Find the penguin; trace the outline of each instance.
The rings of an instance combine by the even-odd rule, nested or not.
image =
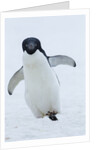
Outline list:
[[[25,99],[27,104],[32,112],[36,118],[44,118],[42,117],[47,116],[53,121],[59,120],[58,119],[56,115],[61,112],[60,103],[60,86],[59,81],[57,76],[53,70],[53,67],[55,67],[62,64],[63,65],[69,65],[73,67],[76,67],[76,62],[70,57],[63,55],[49,56],[48,57],[46,53],[42,48],[41,43],[39,39],[32,37],[31,37],[24,39],[22,43],[23,55],[23,65],[11,78],[8,84],[8,92],[11,96],[12,95],[14,90],[19,83],[20,81],[24,80],[25,82]]]

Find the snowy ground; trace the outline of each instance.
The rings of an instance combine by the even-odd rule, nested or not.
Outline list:
[[[73,78],[73,75],[71,80],[69,80],[70,76],[70,74],[67,75],[68,71],[63,72],[63,78],[61,82],[61,98],[62,112],[56,117],[58,117],[58,121],[52,121],[46,117],[42,119],[36,119],[31,112],[27,106],[24,99],[24,92],[21,93],[20,89],[23,89],[24,85],[24,83],[20,84],[14,92],[13,96],[11,96],[7,95],[6,106],[6,135],[5,137],[6,141],[10,141],[29,140],[34,139],[49,138],[62,137],[73,136],[84,135],[85,133],[85,106],[84,95],[80,92],[82,92],[81,86],[77,83],[79,83],[78,79],[76,80],[75,76]],[[79,70],[76,68],[70,68],[72,69],[68,69],[69,70],[74,74],[78,72],[75,70]],[[58,70],[62,70],[60,66]],[[60,79],[62,75],[59,73]],[[67,77],[68,81],[65,79],[66,75]],[[66,71],[67,69],[67,67],[66,66]],[[77,93],[76,91],[77,88]]]
[[[84,34],[85,27],[84,20],[84,16],[77,16],[71,17],[61,19],[59,26],[54,28],[54,23],[56,27],[57,20],[59,23],[59,19],[57,18],[53,20],[53,27],[46,18],[46,26],[48,22],[48,28],[45,27],[45,18],[43,21],[44,25],[41,31],[37,31],[31,32],[33,29],[33,25],[36,26],[36,24],[32,22],[34,20],[30,19],[28,24],[26,20],[6,20],[6,61],[5,65],[6,69],[6,74],[5,78],[6,82],[5,87],[5,138],[6,142],[15,141],[31,140],[35,139],[52,138],[58,137],[77,136],[84,135],[85,133],[85,75],[85,54],[84,50],[85,46],[84,39],[85,35]],[[42,38],[42,46],[45,50],[47,48],[47,55],[65,54],[74,58],[78,66],[75,68],[67,66],[59,66],[55,68],[55,72],[56,72],[59,78],[61,86],[61,106],[62,110],[61,114],[57,115],[59,121],[51,121],[49,118],[45,117],[42,119],[36,119],[31,112],[26,104],[24,97],[24,82],[22,81],[17,87],[14,92],[12,96],[8,95],[7,90],[7,85],[11,77],[15,71],[21,67],[22,63],[22,54],[21,43],[23,39],[30,36],[35,35],[35,37],[39,37],[41,32],[40,40]],[[49,37],[42,33],[45,29]],[[61,35],[66,35],[64,36],[58,37],[58,33]],[[62,32],[62,28],[68,33]],[[38,25],[39,20],[35,20],[35,21]],[[54,33],[51,40],[50,36],[53,34],[53,29]],[[40,30],[39,25],[37,29]],[[19,21],[21,22],[19,26]],[[20,32],[17,31],[20,30]],[[66,25],[65,23],[66,20]]]

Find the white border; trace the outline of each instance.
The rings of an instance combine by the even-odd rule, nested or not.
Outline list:
[[[89,79],[90,81],[89,76],[89,10],[87,9],[84,9],[80,10],[67,10],[47,11],[29,12],[14,12],[2,13],[1,16],[1,37],[2,35],[1,42],[1,90],[0,92],[2,93],[1,96],[1,105],[2,107],[0,108],[1,110],[1,146],[3,149],[6,148],[17,148],[26,147],[39,146],[44,145],[61,144],[71,143],[80,142],[89,141]],[[5,62],[5,53],[4,51],[5,47],[4,43],[5,37],[5,28],[4,30],[5,24],[5,18],[13,18],[30,17],[34,17],[51,16],[63,16],[65,15],[85,15],[86,17],[86,135],[82,136],[78,136],[59,138],[44,139],[40,140],[32,140],[16,142],[5,142],[4,138],[5,126],[4,118],[5,118],[4,114],[5,110],[5,105],[4,107],[5,102],[4,95],[5,95],[4,91],[4,86],[5,68],[4,70]]]

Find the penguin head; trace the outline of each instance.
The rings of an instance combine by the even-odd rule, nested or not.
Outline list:
[[[38,50],[41,50],[41,44],[39,40],[35,38],[32,37],[30,38],[25,39],[22,43],[23,53],[25,51],[29,54],[31,55],[35,53],[37,49]]]

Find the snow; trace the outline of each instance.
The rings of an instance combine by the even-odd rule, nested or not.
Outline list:
[[[85,99],[86,95],[85,94],[85,15],[73,15],[75,16],[53,17],[47,18],[45,17],[41,19],[40,17],[36,18],[28,18],[6,19],[5,30],[6,37],[5,42],[6,47],[5,50],[5,110],[5,141],[8,142],[30,140],[39,139],[43,139],[61,137],[76,136],[85,135],[85,120],[86,116],[85,111],[86,106]],[[59,78],[60,82],[61,108],[61,113],[57,115],[58,121],[52,121],[47,117],[39,119],[35,118],[30,110],[27,105],[24,98],[24,91],[25,89],[23,80],[16,88],[12,96],[7,93],[7,87],[9,80],[14,73],[22,66],[22,51],[21,44],[23,40],[27,37],[33,37],[40,38],[43,49],[46,51],[47,55],[54,55],[59,54],[66,55],[72,57],[76,62],[78,66],[74,68],[69,66],[60,66],[53,68],[57,74]]]

